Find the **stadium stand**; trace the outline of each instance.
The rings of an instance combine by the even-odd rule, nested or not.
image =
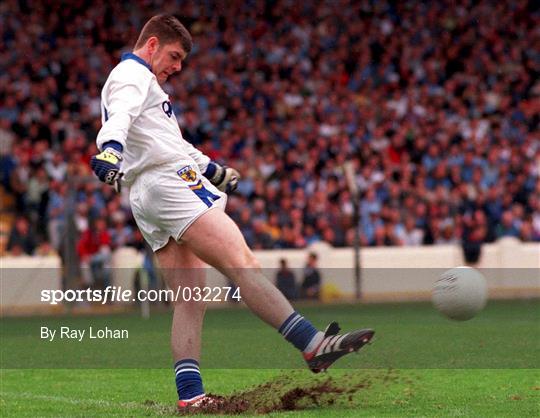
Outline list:
[[[363,246],[378,246],[492,242],[503,236],[514,236],[524,241],[540,241],[540,54],[539,13],[531,1],[394,2],[347,1],[305,2],[275,1],[147,1],[111,2],[99,1],[51,2],[6,0],[0,6],[0,201],[1,205],[0,251],[15,254],[62,251],[62,238],[70,231],[80,237],[95,219],[106,219],[113,246],[140,245],[125,194],[119,196],[92,176],[87,162],[96,151],[94,141],[100,126],[100,89],[108,72],[134,41],[139,26],[157,10],[177,14],[193,34],[195,45],[182,72],[165,85],[185,137],[211,157],[237,168],[244,175],[237,194],[229,199],[228,210],[253,248],[302,248],[321,240],[338,247],[353,244],[352,205],[341,165],[349,159],[355,165],[361,197],[361,239]],[[36,245],[10,247],[9,237],[17,234],[17,224],[27,223]]]

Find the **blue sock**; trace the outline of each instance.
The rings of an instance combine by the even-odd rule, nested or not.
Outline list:
[[[287,318],[281,326],[278,331],[284,336],[286,340],[290,342],[297,348],[302,351],[305,351],[306,349],[315,338],[319,339],[321,334],[310,322],[295,311]]]
[[[204,393],[202,381],[199,368],[199,363],[193,359],[184,359],[177,362],[174,367],[176,378],[176,384],[179,400],[190,400]]]

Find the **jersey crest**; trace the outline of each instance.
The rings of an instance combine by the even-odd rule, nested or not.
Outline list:
[[[191,167],[187,166],[177,171],[177,173],[180,177],[183,180],[189,183],[193,183],[196,181],[197,177],[196,173]]]

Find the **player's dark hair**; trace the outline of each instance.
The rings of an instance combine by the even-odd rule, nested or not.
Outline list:
[[[134,49],[139,49],[146,43],[149,38],[153,36],[157,37],[161,45],[170,44],[179,41],[183,49],[188,55],[192,48],[192,38],[189,32],[181,22],[177,18],[172,15],[166,14],[161,14],[152,17],[144,26],[135,45]]]

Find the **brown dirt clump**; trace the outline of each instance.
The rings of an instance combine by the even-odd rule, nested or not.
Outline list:
[[[292,371],[289,375],[283,375],[250,389],[224,396],[213,395],[214,401],[208,402],[200,407],[185,411],[184,414],[221,414],[225,415],[250,414],[265,414],[273,412],[319,408],[339,404],[346,405],[354,402],[354,395],[360,391],[369,388],[374,378],[378,381],[393,380],[397,377],[394,371],[389,371],[385,374],[381,374],[379,369],[378,374],[360,371],[334,377],[314,377],[308,380],[304,377],[300,378],[298,374]]]

